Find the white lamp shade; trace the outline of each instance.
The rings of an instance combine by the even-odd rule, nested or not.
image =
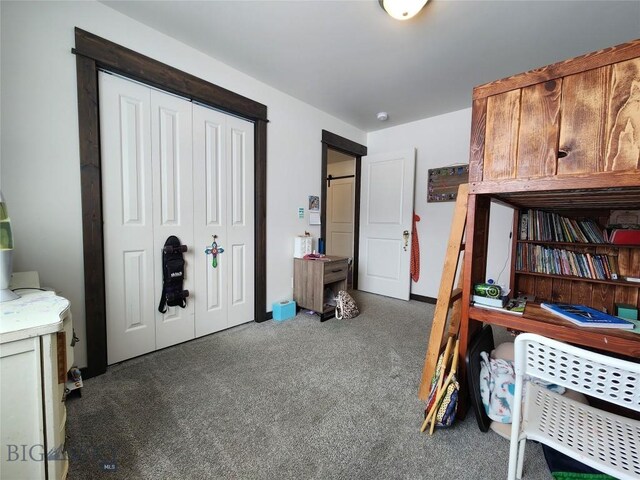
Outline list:
[[[400,20],[406,20],[415,16],[424,7],[428,0],[381,0],[381,3],[386,12],[395,19]]]
[[[9,289],[12,271],[13,247],[13,238],[11,230],[11,223],[4,199],[0,191],[0,303],[18,298],[18,296]]]

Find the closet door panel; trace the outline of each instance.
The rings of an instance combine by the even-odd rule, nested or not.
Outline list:
[[[194,134],[194,140],[197,149],[203,150],[203,161],[195,181],[200,182],[200,175],[204,175],[204,184],[206,217],[205,222],[208,227],[223,227],[225,216],[223,215],[226,203],[224,196],[223,181],[226,170],[224,162],[224,140],[223,136],[224,124],[224,118],[213,117],[209,119],[199,119],[199,127],[203,129]],[[201,115],[209,114],[210,110],[206,109]]]
[[[100,73],[99,78],[104,236],[108,363],[111,364],[155,350],[155,303],[152,196],[151,128],[150,113],[150,89],[108,74]]]
[[[195,298],[196,337],[201,336],[227,328],[227,294],[228,290],[226,257],[230,254],[230,246],[226,236],[227,206],[227,192],[226,179],[228,172],[226,157],[225,114],[197,105],[193,105],[194,182],[193,180],[194,209],[195,273],[196,277]],[[212,255],[206,255],[205,250],[213,242],[213,236],[216,236],[216,242],[225,252],[218,253],[216,266],[212,266]]]
[[[229,255],[223,259],[230,272],[228,279],[230,283],[228,302],[228,327],[254,320],[254,254],[255,250],[254,233],[254,205],[253,201],[254,181],[254,124],[229,115],[227,119],[227,157],[230,167],[227,180],[229,187],[227,191],[229,221],[227,231],[226,242],[230,250]]]
[[[193,202],[192,113],[191,102],[156,90],[151,90],[152,153],[154,196],[153,194],[154,236],[153,262],[155,262],[155,305],[159,303],[162,290],[162,250],[167,237],[175,234],[188,249],[184,254],[185,263],[183,288],[193,293],[194,286]],[[164,314],[155,309],[156,323],[156,348],[159,349],[195,338],[194,309],[194,297],[187,297],[186,308],[168,307]]]

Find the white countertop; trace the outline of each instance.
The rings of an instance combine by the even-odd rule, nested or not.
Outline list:
[[[0,303],[0,344],[61,331],[63,327],[63,319],[70,305],[69,300],[58,296],[52,291],[29,290],[18,292],[22,297],[8,302]]]

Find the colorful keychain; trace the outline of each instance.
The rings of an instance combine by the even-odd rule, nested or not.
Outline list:
[[[218,246],[216,239],[217,239],[217,235],[213,235],[213,241],[210,247],[205,248],[205,254],[207,255],[211,254],[212,256],[212,267],[215,268],[217,267],[217,258],[218,254],[220,254],[224,252],[224,248]]]

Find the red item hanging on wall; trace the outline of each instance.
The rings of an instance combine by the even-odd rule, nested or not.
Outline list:
[[[413,215],[412,234],[411,254],[410,265],[410,271],[411,277],[414,282],[418,282],[420,274],[420,256],[419,243],[417,231],[417,222],[420,221],[420,216],[414,213]]]

